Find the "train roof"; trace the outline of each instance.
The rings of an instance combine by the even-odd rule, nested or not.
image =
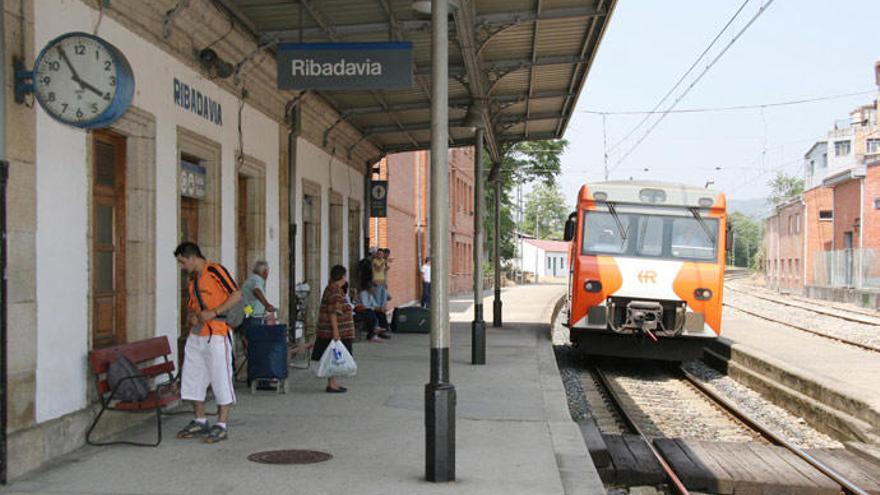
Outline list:
[[[646,204],[650,203],[666,206],[699,207],[726,208],[726,200],[724,194],[716,190],[682,183],[655,181],[606,181],[585,184],[580,190],[579,202],[588,201],[605,201],[621,203]],[[596,197],[597,193],[604,193],[604,199],[601,194]]]

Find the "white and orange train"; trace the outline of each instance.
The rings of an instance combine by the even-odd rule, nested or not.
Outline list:
[[[571,266],[567,322],[572,343],[584,352],[590,354],[678,361],[697,357],[708,340],[720,336],[727,233],[726,201],[724,194],[709,189],[670,183],[631,181],[610,181],[584,185],[579,192],[577,210],[570,215],[565,230],[566,240],[571,242],[570,250]]]

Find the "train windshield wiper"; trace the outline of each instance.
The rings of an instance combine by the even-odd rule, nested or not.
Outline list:
[[[621,221],[614,205],[610,202],[606,202],[606,205],[610,214],[611,214],[618,228],[621,237],[622,243],[626,241],[627,235],[626,230],[623,225]]]
[[[708,225],[703,218],[696,207],[691,207],[689,209],[693,216],[697,221],[703,230],[712,245],[714,245],[716,241],[715,240],[714,235]]]

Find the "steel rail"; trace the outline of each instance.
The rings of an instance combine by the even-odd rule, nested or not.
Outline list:
[[[728,303],[724,301],[723,305],[745,313],[749,315],[789,327],[824,338],[860,348],[872,352],[880,353],[880,347],[876,347],[871,345],[865,344],[845,338],[834,336],[798,325],[778,320]]]
[[[694,386],[718,404],[724,407],[726,411],[748,425],[776,445],[785,448],[799,457],[811,466],[840,485],[845,492],[854,495],[870,495],[867,491],[860,488],[836,471],[793,444],[750,416],[736,405],[707,386],[689,372],[680,368],[680,373]]]
[[[659,463],[669,479],[673,484],[677,493],[684,495],[689,495],[689,492],[662,454],[654,447],[652,442],[642,431],[638,426],[635,421],[626,411],[622,405],[621,398],[611,384],[604,372],[600,367],[593,365],[593,370],[603,387],[620,417],[627,423],[627,427],[641,437]]]
[[[863,313],[855,313],[865,317],[864,319],[858,317],[845,315],[825,310],[818,308],[810,307],[808,302],[801,304],[797,304],[776,299],[733,287],[728,286],[726,289],[735,292],[746,294],[750,296],[777,304],[796,308],[856,323],[868,325],[880,325],[880,319],[875,316],[870,316]],[[868,318],[874,319],[870,322]],[[837,311],[845,311],[839,309]]]

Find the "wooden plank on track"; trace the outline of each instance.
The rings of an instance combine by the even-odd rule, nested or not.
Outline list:
[[[712,486],[712,480],[713,474],[703,466],[693,461],[680,447],[675,439],[659,438],[653,441],[655,447],[667,461],[685,486],[690,490],[705,492]],[[725,495],[729,495],[732,491],[728,492],[716,492]]]
[[[638,467],[636,459],[634,459],[631,452],[626,445],[621,435],[603,435],[603,439],[607,447],[614,469],[614,480],[611,482],[631,486],[636,485],[635,481],[638,479]]]
[[[811,449],[806,452],[821,462],[829,466],[858,487],[872,494],[880,494],[880,467],[851,452],[841,449]]]
[[[610,467],[611,463],[611,459],[606,445],[595,421],[591,416],[588,416],[578,423],[581,433],[594,464],[598,468]]]
[[[836,494],[841,493],[841,487],[835,482],[795,454],[786,450],[779,456],[794,469],[806,478],[810,479],[817,487],[818,493],[825,494]],[[783,447],[777,447],[779,450]]]
[[[667,475],[646,442],[642,437],[635,435],[625,435],[623,437],[624,441],[638,463],[641,480],[640,485],[656,485],[667,481]]]
[[[731,450],[728,444],[720,442],[698,442],[699,446],[703,448],[703,454],[707,457],[713,458],[729,475],[734,484],[734,493],[738,495],[761,495],[763,492],[761,483],[745,461],[738,458],[738,453]]]
[[[770,470],[769,474],[765,473],[764,477],[776,478],[780,487],[777,493],[786,493],[794,495],[821,495],[827,493],[820,485],[815,482],[812,478],[789,466],[789,464],[783,457],[791,454],[780,447],[774,447],[753,443],[746,446],[754,458],[753,462],[763,464]]]
[[[714,457],[708,453],[701,442],[692,440],[688,441],[681,438],[676,441],[681,450],[688,456],[699,466],[706,470],[710,475],[707,490],[712,493],[727,494],[733,494],[736,485],[735,480],[723,462],[719,463]]]

